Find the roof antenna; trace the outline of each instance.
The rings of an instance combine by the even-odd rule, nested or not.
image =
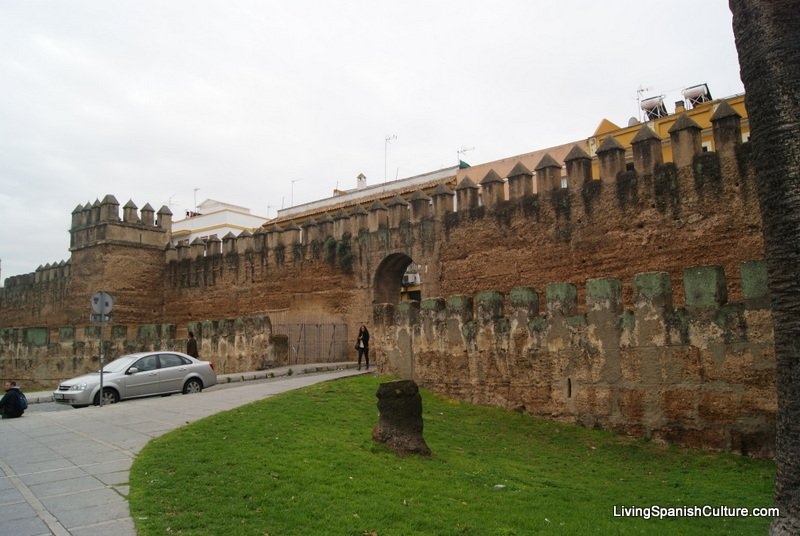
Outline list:
[[[645,92],[650,91],[651,88],[642,86],[641,83],[637,91],[637,107],[640,123],[643,119],[643,110],[641,106],[642,100],[642,96]]]
[[[475,146],[469,148],[462,145],[462,147],[461,148],[457,150],[457,164],[460,168],[461,167],[462,161],[462,155],[469,151],[475,150]]]

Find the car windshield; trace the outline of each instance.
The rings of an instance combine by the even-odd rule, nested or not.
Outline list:
[[[131,361],[130,355],[129,356],[121,357],[109,363],[102,368],[105,373],[117,373],[122,372],[130,365]]]

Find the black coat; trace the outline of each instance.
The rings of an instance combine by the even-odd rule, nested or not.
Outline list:
[[[363,341],[364,348],[367,349],[369,346],[369,334],[368,330],[363,332],[359,332],[359,334],[356,343],[356,348],[357,348],[361,347],[359,343]]]
[[[20,398],[22,397],[18,387],[12,387],[7,389],[4,396],[0,400],[0,410],[4,418],[13,418],[20,417],[24,411],[21,404]]]
[[[195,338],[190,338],[187,343],[187,349],[186,353],[191,356],[197,358],[199,357],[197,341]]]

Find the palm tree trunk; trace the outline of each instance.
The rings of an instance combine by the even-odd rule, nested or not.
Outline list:
[[[745,91],[762,218],[769,287],[772,298],[776,360],[776,383],[778,406],[776,429],[776,462],[777,470],[774,493],[775,503],[780,510],[780,517],[774,518],[770,531],[773,535],[800,535],[800,274],[797,270],[800,266],[800,0],[728,0],[733,16],[733,27]]]

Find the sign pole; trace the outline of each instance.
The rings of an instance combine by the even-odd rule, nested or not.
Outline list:
[[[104,360],[103,348],[104,340],[104,323],[101,319],[100,326],[100,340],[99,351],[100,379],[99,404],[102,409],[103,405],[103,387],[104,389],[103,382],[104,370],[103,372]]]
[[[111,318],[110,314],[113,306],[113,298],[107,293],[103,291],[99,291],[92,296],[91,303],[93,314],[90,315],[90,321],[96,322],[100,322],[100,334],[99,355],[100,367],[99,371],[100,377],[99,406],[102,407],[104,402],[103,397],[103,378],[104,374],[103,370],[104,362],[104,326],[106,322],[110,322]]]

